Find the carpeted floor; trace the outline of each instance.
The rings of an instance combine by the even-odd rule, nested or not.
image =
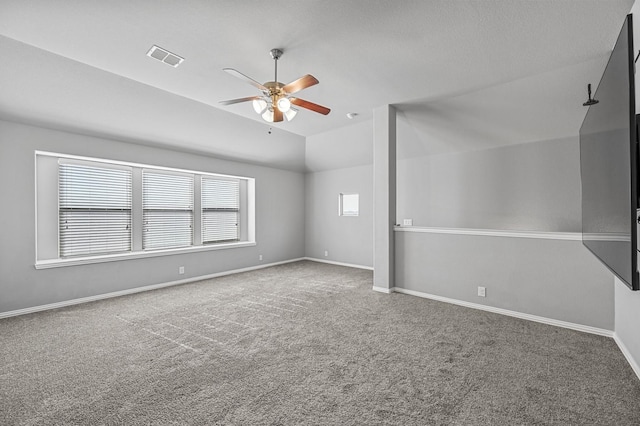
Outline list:
[[[152,424],[317,425],[640,425],[640,383],[611,339],[400,294],[385,295],[372,291],[372,272],[305,261],[135,295],[0,320],[0,425],[147,425]]]

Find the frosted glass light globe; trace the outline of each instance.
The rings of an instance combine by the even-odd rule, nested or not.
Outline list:
[[[274,120],[274,113],[272,109],[271,108],[267,108],[262,115],[262,117],[265,121],[269,122],[273,122]]]
[[[264,111],[267,106],[267,102],[265,100],[261,99],[257,99],[253,100],[253,107],[256,113],[260,114]]]
[[[291,107],[291,103],[288,98],[283,97],[278,100],[277,105],[278,109],[282,112],[284,113],[288,111]]]
[[[285,112],[284,114],[287,119],[287,121],[291,121],[296,116],[297,112],[297,110],[293,108],[290,108],[289,111]]]

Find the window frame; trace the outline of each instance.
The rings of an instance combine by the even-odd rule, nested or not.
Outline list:
[[[36,150],[34,154],[35,190],[35,268],[41,269],[144,258],[160,256],[256,246],[255,195],[255,178],[192,170],[99,158],[73,155]],[[41,166],[62,160],[103,164],[108,166],[133,168],[132,233],[132,251],[119,253],[68,257],[62,258],[57,249],[60,239],[58,226],[52,224],[59,222],[58,171],[52,178],[53,167],[49,165]],[[180,174],[190,174],[194,176],[194,223],[192,245],[184,247],[143,250],[142,245],[142,170],[149,170]],[[202,211],[201,202],[201,180],[203,176],[226,179],[234,179],[241,182],[240,218],[243,229],[239,241],[203,244],[201,234]],[[55,197],[50,193],[55,186]],[[56,246],[55,254],[50,248]]]

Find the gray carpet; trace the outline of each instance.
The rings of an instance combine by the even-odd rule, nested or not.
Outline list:
[[[385,295],[372,291],[372,272],[306,261],[62,309],[0,320],[0,425],[116,424],[345,425],[640,425],[640,383],[611,339],[400,294]]]

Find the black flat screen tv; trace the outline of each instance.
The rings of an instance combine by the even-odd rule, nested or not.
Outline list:
[[[590,105],[580,130],[580,158],[582,193],[582,240],[584,245],[608,267],[613,273],[633,290],[639,290],[637,233],[638,227],[638,182],[637,133],[635,107],[634,62],[632,16],[628,14],[594,96],[598,103]]]

